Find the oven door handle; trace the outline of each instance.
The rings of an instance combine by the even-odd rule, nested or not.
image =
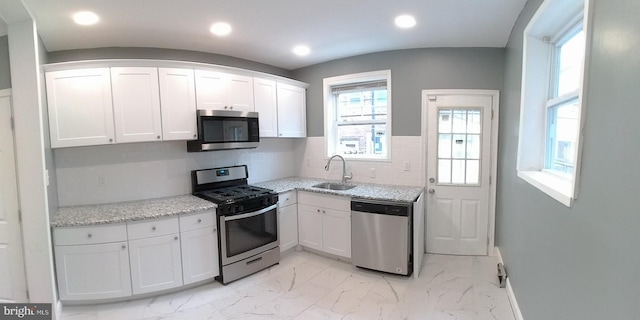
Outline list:
[[[255,216],[265,213],[274,209],[277,208],[277,203],[273,205],[268,207],[257,211],[244,214],[231,216],[224,216],[224,220],[227,221],[237,220]]]

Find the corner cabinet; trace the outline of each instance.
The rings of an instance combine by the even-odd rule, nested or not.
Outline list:
[[[110,72],[110,68],[90,68],[86,69],[46,72],[46,86],[48,106],[51,146],[53,148],[110,144],[115,142],[114,124]]]
[[[312,249],[347,258],[351,258],[351,224],[350,201],[349,197],[334,196],[305,192],[298,192],[298,211],[299,241],[301,245]]]
[[[261,137],[271,137],[294,138],[306,137],[306,88],[287,84],[268,79],[254,78],[255,109],[260,115],[260,133]]]

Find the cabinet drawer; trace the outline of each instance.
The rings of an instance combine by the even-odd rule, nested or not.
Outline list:
[[[129,240],[146,238],[159,236],[177,233],[179,232],[179,226],[178,217],[172,217],[174,218],[162,219],[157,219],[148,221],[132,222],[127,223],[127,234]]]
[[[208,212],[203,212],[181,216],[179,217],[180,225],[180,230],[181,232],[199,229],[216,225],[215,211],[206,211]]]
[[[351,211],[350,205],[351,197],[339,196],[334,196],[314,193],[306,192],[299,192],[298,197],[298,203],[303,204],[320,207],[338,210],[345,211]]]
[[[108,225],[103,225],[80,227],[54,228],[54,245],[79,245],[105,243],[123,241],[127,241],[127,229],[125,224]]]
[[[278,203],[279,207],[284,207],[293,204],[297,203],[297,193],[294,189],[294,191],[290,191],[279,194],[279,198]]]

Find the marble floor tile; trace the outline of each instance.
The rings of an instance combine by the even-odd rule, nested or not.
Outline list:
[[[147,298],[114,303],[63,307],[62,320],[170,320],[193,319],[228,320],[235,319],[348,320],[368,320],[372,319],[397,320],[425,319],[430,320],[515,320],[505,291],[498,287],[496,261],[494,257],[426,255],[417,279],[357,268],[346,262],[303,251],[291,251],[283,255],[278,265],[226,285],[214,282],[178,292]]]

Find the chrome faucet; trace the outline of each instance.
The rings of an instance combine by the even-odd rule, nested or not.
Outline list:
[[[352,179],[352,175],[347,175],[346,172],[346,161],[342,156],[338,155],[333,155],[333,156],[329,158],[326,165],[325,166],[325,171],[329,171],[330,167],[330,164],[333,159],[337,157],[341,159],[343,163],[343,167],[342,178],[341,182],[346,184],[346,180]]]

